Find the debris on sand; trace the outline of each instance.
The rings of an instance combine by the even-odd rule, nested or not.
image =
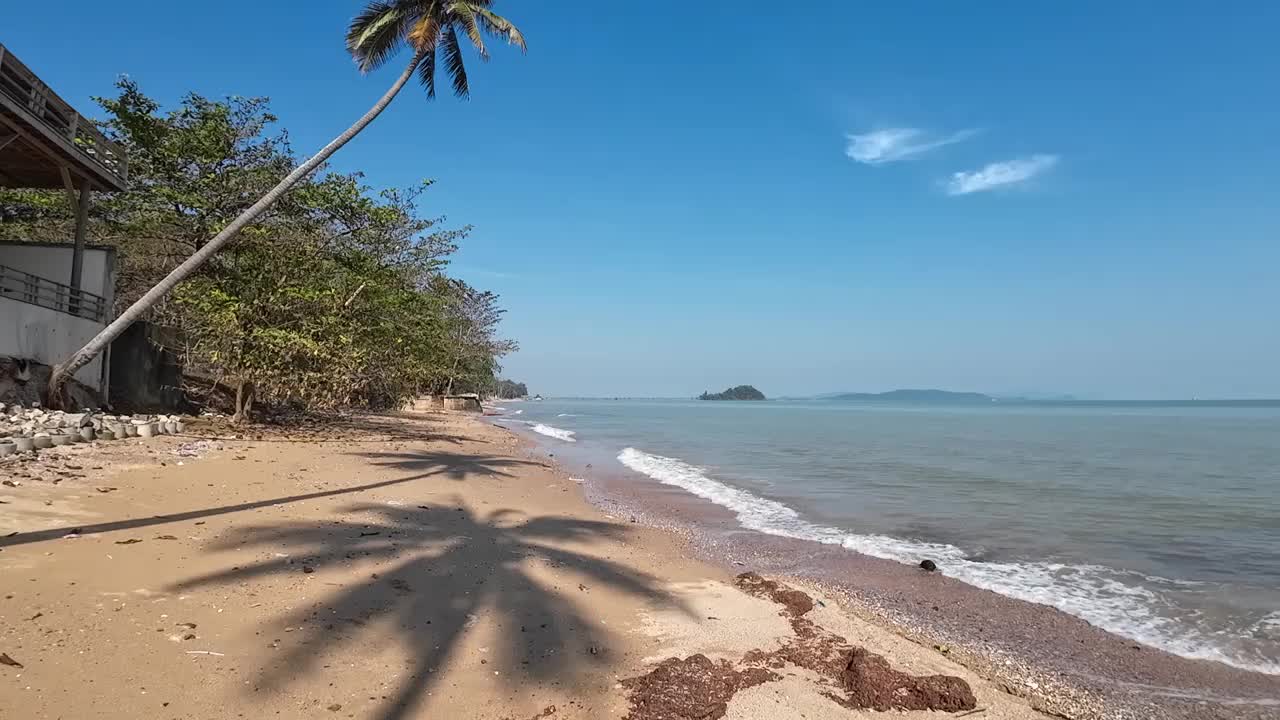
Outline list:
[[[649,674],[621,681],[630,692],[631,711],[625,720],[717,720],[726,714],[728,701],[740,690],[778,679],[778,675],[767,669],[755,667],[739,670],[726,660],[715,662],[700,653],[684,659],[670,658],[660,662]]]
[[[24,668],[24,665],[14,659],[6,653],[0,653],[0,664],[1,664],[18,668]]]
[[[849,654],[849,659],[840,679],[848,696],[841,703],[856,708],[869,708],[879,711],[896,710],[933,710],[952,712],[975,709],[976,699],[969,686],[962,678],[942,675],[914,676],[892,669],[886,659],[863,648],[854,648]]]
[[[751,571],[736,577],[734,585],[751,596],[769,600],[781,606],[780,614],[789,619],[794,635],[775,650],[751,650],[737,664],[722,659],[718,664],[701,655],[666,659],[647,675],[622,681],[630,692],[631,711],[626,720],[697,720],[723,717],[735,692],[781,678],[777,671],[800,667],[816,674],[828,698],[850,709],[964,711],[976,708],[976,699],[967,682],[958,677],[941,675],[913,676],[893,669],[885,658],[866,649],[849,645],[846,640],[805,617],[815,606],[815,601],[806,593],[765,578]]]
[[[795,638],[774,652],[752,651],[742,662],[777,668],[789,663],[818,673],[834,686],[828,697],[850,708],[884,710],[936,710],[952,712],[976,708],[976,699],[967,682],[958,677],[938,675],[917,677],[893,670],[886,659],[863,648],[848,645],[845,639],[802,617],[813,608],[813,600],[807,594],[761,577],[757,573],[747,572],[736,577],[735,585],[749,594],[770,599],[784,607],[784,611],[790,618]]]
[[[770,600],[784,606],[788,614],[793,618],[800,617],[812,610],[814,604],[812,598],[804,592],[788,588],[774,581],[768,580],[753,572],[746,572],[736,576],[734,584],[740,589],[750,595]]]

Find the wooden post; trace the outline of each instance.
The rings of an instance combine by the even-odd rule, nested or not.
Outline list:
[[[88,213],[93,185],[87,178],[82,180],[79,193],[70,283],[72,297],[69,310],[74,314],[79,315],[80,305],[80,296],[82,276],[83,255],[87,230]]]

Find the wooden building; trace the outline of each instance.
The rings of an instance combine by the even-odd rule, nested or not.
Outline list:
[[[11,244],[0,247],[0,349],[0,354],[26,358],[49,364],[64,359],[65,348],[92,337],[112,318],[111,289],[115,274],[103,279],[101,267],[110,261],[92,255],[107,249],[90,248],[90,278],[85,277],[88,218],[94,193],[125,190],[128,180],[128,161],[122,148],[111,141],[44,83],[4,45],[0,43],[0,187],[63,190],[76,219],[74,233],[63,245]],[[96,390],[105,391],[107,369],[105,360],[75,377]]]

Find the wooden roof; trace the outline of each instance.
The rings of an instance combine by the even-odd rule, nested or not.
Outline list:
[[[63,188],[72,178],[90,181],[97,190],[119,191],[127,188],[127,158],[122,148],[102,135],[90,120],[82,116],[41,81],[4,46],[0,43],[0,186],[22,188]]]

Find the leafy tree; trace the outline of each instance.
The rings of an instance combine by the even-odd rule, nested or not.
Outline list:
[[[303,179],[293,192],[147,314],[160,332],[153,335],[181,356],[187,373],[234,392],[237,418],[245,418],[256,402],[313,410],[344,406],[394,407],[415,394],[452,386],[486,393],[495,383],[498,355],[515,347],[495,337],[501,313],[495,296],[446,277],[447,260],[470,228],[445,229],[442,218],[421,217],[416,207],[431,183],[374,192],[359,174],[328,173]],[[93,218],[95,235],[118,247],[121,295],[144,291],[168,271],[165,253],[184,255],[201,241],[208,218],[229,217],[294,165],[284,133],[273,129],[274,120],[264,99],[231,98],[217,102],[192,94],[167,113],[131,82],[121,81],[117,98],[99,100],[110,116],[105,125],[133,153],[134,173],[131,189],[104,198]],[[0,231],[20,237],[54,238],[71,219],[57,192],[0,191],[0,212],[8,220]]]
[[[444,356],[440,372],[429,386],[433,391],[448,394],[459,392],[483,392],[492,387],[501,368],[497,360],[519,348],[516,342],[498,337],[498,326],[505,311],[498,306],[498,296],[491,292],[478,290],[457,279],[439,277],[434,280],[434,289],[444,300]]]
[[[511,399],[527,397],[529,393],[525,384],[505,379],[497,380],[493,393],[498,399]]]
[[[374,0],[353,21],[347,33],[347,47],[363,73],[375,70],[407,46],[412,54],[409,63],[379,100],[349,128],[300,165],[218,231],[216,235],[145,293],[86,345],[54,369],[50,383],[50,401],[55,404],[62,402],[61,384],[95,357],[116,337],[146,313],[277,202],[382,113],[416,71],[429,99],[435,96],[437,57],[442,57],[457,96],[468,97],[469,87],[458,31],[462,31],[483,59],[489,56],[483,37],[487,34],[525,49],[524,36],[511,22],[491,11],[492,0]]]

